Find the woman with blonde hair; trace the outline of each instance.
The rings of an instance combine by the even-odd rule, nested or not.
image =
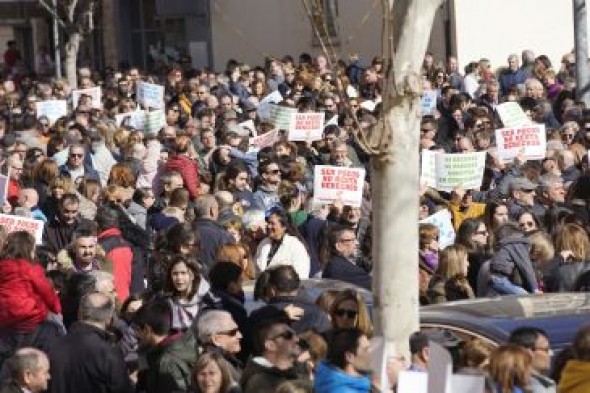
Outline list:
[[[524,393],[527,385],[529,384],[533,370],[532,365],[532,356],[529,350],[514,344],[500,346],[491,352],[490,359],[489,372],[495,387],[495,393]]]
[[[590,251],[590,240],[587,233],[584,228],[576,224],[565,224],[557,234],[555,243],[557,255],[547,266],[544,279],[546,292],[565,292],[573,290],[578,277],[590,269],[590,263],[589,259]]]
[[[205,352],[200,355],[193,369],[192,375],[194,390],[197,393],[241,393],[238,383],[232,379],[230,370],[225,360],[221,354],[217,352]]]
[[[474,298],[474,293],[467,279],[469,265],[466,248],[460,245],[451,245],[444,249],[440,254],[438,266],[430,284],[428,292],[431,303],[441,303],[449,301],[460,300]]]
[[[349,328],[355,328],[360,330],[366,337],[371,337],[373,333],[373,327],[367,307],[361,294],[353,289],[346,289],[337,294],[331,306],[330,315],[333,327],[336,329]]]

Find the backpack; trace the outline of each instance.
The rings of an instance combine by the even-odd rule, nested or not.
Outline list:
[[[100,239],[99,243],[105,252],[107,254],[114,249],[124,247],[129,247],[133,253],[132,264],[130,289],[130,294],[135,294],[143,292],[145,289],[145,285],[144,281],[146,269],[146,258],[142,249],[128,242],[121,237],[117,236],[109,236],[104,238]]]

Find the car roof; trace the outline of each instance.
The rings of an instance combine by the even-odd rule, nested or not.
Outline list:
[[[555,349],[563,348],[571,342],[575,334],[580,327],[590,323],[590,293],[556,293],[554,294],[515,296],[509,296],[477,299],[426,306],[420,309],[420,320],[422,326],[439,326],[474,332],[496,343],[506,342],[511,332],[518,327],[527,326],[540,328],[547,332],[551,346]]]

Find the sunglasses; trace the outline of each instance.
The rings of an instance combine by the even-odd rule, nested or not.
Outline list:
[[[235,328],[230,330],[218,332],[215,334],[229,336],[234,337],[239,333],[239,328]]]
[[[531,228],[535,227],[535,223],[531,221],[527,222],[523,222],[520,224],[522,228],[523,227]]]
[[[345,317],[349,319],[353,319],[357,317],[358,312],[353,310],[339,309],[335,311],[335,315],[339,317]]]
[[[289,329],[288,329],[277,335],[272,338],[272,340],[279,339],[277,338],[282,338],[286,340],[290,340],[294,338],[296,334],[295,333],[293,330]]]

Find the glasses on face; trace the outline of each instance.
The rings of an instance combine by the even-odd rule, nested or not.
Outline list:
[[[553,354],[553,352],[551,348],[547,347],[536,347],[535,346],[534,351],[541,351],[546,353],[550,356],[554,355]]]
[[[335,315],[339,317],[345,317],[349,319],[355,319],[358,314],[358,312],[354,310],[340,309],[339,309],[335,311]]]
[[[72,158],[82,158],[83,156],[83,154],[73,153],[71,153],[70,156]]]
[[[521,222],[520,225],[523,228],[533,228],[535,227],[535,223],[532,221],[524,221],[526,222]]]
[[[279,334],[278,334],[271,339],[274,340],[280,338],[287,340],[290,340],[294,338],[296,334],[295,333],[293,330],[289,329],[288,329]]]
[[[235,328],[230,330],[218,332],[215,334],[228,336],[232,337],[235,337],[239,332],[239,328]]]
[[[562,139],[571,140],[573,139],[575,135],[574,134],[564,133],[566,134],[562,134]]]

